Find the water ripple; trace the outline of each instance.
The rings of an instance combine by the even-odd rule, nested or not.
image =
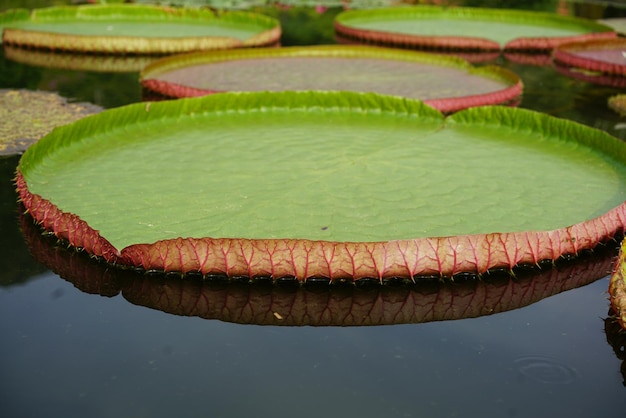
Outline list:
[[[579,374],[577,370],[571,367],[561,363],[552,358],[543,356],[524,356],[514,360],[516,370],[524,377],[546,384],[569,384],[579,378]]]

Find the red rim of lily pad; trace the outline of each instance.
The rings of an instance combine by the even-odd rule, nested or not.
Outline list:
[[[310,286],[295,287],[289,281],[278,286],[255,286],[266,282],[262,278],[252,281],[231,280],[218,276],[208,278],[202,283],[196,280],[184,280],[166,275],[158,275],[110,268],[107,264],[96,262],[86,254],[69,249],[55,238],[43,233],[29,215],[22,215],[20,219],[25,238],[32,254],[35,259],[83,292],[110,297],[121,295],[132,304],[180,316],[188,316],[245,324],[289,326],[368,326],[402,324],[465,319],[495,314],[521,308],[557,294],[586,285],[606,276],[613,266],[618,244],[616,243],[576,259],[538,269],[518,270],[513,281],[509,275],[494,275],[488,280],[479,280],[458,278],[452,283],[435,279],[422,281],[415,284],[391,282],[392,286],[376,287],[377,283],[359,286],[333,286],[321,293],[318,285],[329,285],[323,282]],[[475,303],[478,297],[482,303]]]
[[[267,92],[259,93],[227,93],[199,98],[131,105],[109,110],[57,129],[28,149],[19,162],[16,184],[22,204],[37,223],[72,245],[117,266],[190,274],[280,278],[346,280],[407,278],[489,272],[578,254],[623,233],[626,222],[623,182],[626,162],[626,144],[602,131],[528,110],[500,107],[470,108],[447,117],[420,102],[397,97],[346,92]],[[451,206],[445,198],[462,192],[469,199]],[[490,193],[478,169],[488,169],[482,174],[500,185]],[[415,213],[428,195],[423,213],[434,217],[434,224]],[[442,199],[446,214],[433,209],[433,199]],[[353,170],[369,175],[353,184]],[[350,135],[373,142],[359,145],[349,140]],[[421,146],[434,147],[447,156],[440,161],[432,147],[427,151]],[[294,206],[284,206],[301,195],[307,198]],[[263,206],[249,203],[249,196],[263,199]],[[537,195],[545,197],[524,205],[524,199]],[[420,237],[410,238],[424,227],[429,231]],[[500,219],[484,215],[491,207]],[[535,155],[537,146],[540,158],[525,159],[522,155]],[[314,208],[320,216],[307,221]],[[552,194],[560,192],[568,197],[556,199]],[[209,190],[196,194],[209,181]],[[455,192],[442,190],[441,181]],[[343,193],[348,186],[355,199]],[[502,209],[512,203],[517,211]],[[445,235],[450,230],[460,231],[458,235]],[[466,190],[479,184],[475,194]],[[532,169],[517,165],[532,162]],[[503,227],[512,232],[492,232]],[[550,183],[548,191],[537,187]],[[497,198],[498,206],[485,197]],[[303,229],[292,237],[287,232]],[[530,172],[540,172],[535,181]],[[454,162],[447,160],[460,151]],[[515,163],[503,156],[514,155]],[[314,166],[305,165],[305,156]],[[530,221],[532,229],[522,229]]]
[[[523,90],[522,80],[511,71],[495,66],[473,67],[463,59],[413,51],[363,46],[322,45],[322,46],[243,49],[179,55],[163,58],[148,65],[140,74],[141,84],[147,91],[174,98],[201,96],[228,91],[345,90],[397,95],[419,100],[445,113],[449,113],[473,106],[496,104],[518,104]]]
[[[570,78],[594,84],[616,88],[622,88],[626,87],[626,77],[619,75],[606,74],[601,72],[584,70],[579,68],[561,64],[557,62],[554,62],[554,67],[556,71]]]
[[[568,66],[591,72],[596,72],[604,74],[626,76],[626,39],[620,38],[615,39],[595,40],[568,43],[558,46],[553,52],[553,57],[554,61],[562,65]]]
[[[504,52],[503,54],[504,58],[514,63],[519,64],[540,67],[550,66],[554,64],[550,53],[532,53],[518,52],[514,51],[512,52]]]
[[[200,9],[129,4],[102,5],[59,6],[31,10],[23,9],[13,9],[0,14],[3,43],[24,47],[66,51],[108,54],[168,54],[194,51],[275,45],[279,41],[281,34],[280,23],[276,19],[256,13],[237,11],[215,11],[207,9]]]
[[[524,51],[528,52],[549,51],[561,43],[589,39],[604,38],[615,38],[617,35],[611,27],[586,19],[541,12],[500,9],[428,6],[420,5],[416,6],[343,11],[335,18],[335,32],[341,37],[367,43],[400,47],[442,50],[507,51]],[[515,36],[516,28],[526,26],[533,30],[522,30],[519,36]],[[429,23],[433,27],[427,27],[424,23]],[[488,33],[492,26],[493,34]],[[465,28],[461,25],[472,25]]]
[[[457,51],[435,50],[436,54],[458,57],[474,64],[483,63],[495,60],[501,55],[501,51],[474,51],[470,50],[462,51]],[[334,38],[336,43],[343,45],[362,45],[367,44],[362,41],[342,36],[336,32]],[[417,48],[410,48],[418,51],[422,50],[425,52],[433,52],[426,48]],[[398,45],[388,45],[380,44],[377,46],[386,47],[393,47]],[[373,41],[372,45],[377,45]]]

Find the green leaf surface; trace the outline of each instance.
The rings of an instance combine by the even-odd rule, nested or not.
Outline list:
[[[496,66],[474,67],[460,58],[396,49],[359,46],[325,45],[326,46],[242,49],[180,55],[165,58],[153,63],[141,72],[142,83],[149,88],[153,85],[155,90],[170,91],[176,97],[220,91],[346,90],[396,95],[423,100],[450,99],[455,101],[455,110],[473,105],[478,99],[463,100],[472,96],[480,96],[483,104],[505,103],[520,95],[522,90],[521,81],[514,73]],[[190,88],[190,92],[179,87]]]
[[[475,108],[447,117],[417,101],[372,94],[305,92],[277,93],[229,93],[179,101],[139,104],[107,111],[56,130],[26,151],[19,166],[31,193],[40,194],[64,211],[76,214],[116,247],[177,237],[286,238],[339,241],[378,241],[464,234],[556,229],[596,217],[623,203],[626,195],[625,145],[611,136],[587,127],[525,110],[495,107]]]
[[[122,37],[145,38],[170,38],[174,39],[211,37],[222,38],[234,38],[244,42],[262,33],[279,27],[278,21],[272,18],[251,12],[235,11],[217,13],[207,9],[172,8],[141,5],[105,5],[62,6],[36,9],[29,13],[25,10],[11,10],[0,15],[0,29],[17,29],[29,32],[59,34],[71,37],[102,37],[109,38]],[[158,30],[153,29],[158,25]]]
[[[511,41],[522,38],[567,37],[597,32],[611,31],[610,27],[585,19],[548,13],[515,10],[454,7],[450,8],[420,5],[411,7],[397,7],[366,10],[351,10],[343,12],[336,17],[336,21],[346,26],[363,30],[421,36],[479,38],[495,41],[503,47]]]

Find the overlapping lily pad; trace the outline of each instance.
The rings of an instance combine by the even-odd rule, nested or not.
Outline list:
[[[418,101],[376,94],[319,92],[225,93],[198,98],[140,104],[109,110],[56,130],[28,149],[20,161],[16,181],[21,200],[34,219],[63,240],[115,265],[182,273],[221,274],[228,276],[345,280],[400,278],[478,273],[553,260],[588,250],[624,231],[626,216],[626,144],[601,131],[531,111],[504,107],[473,107],[447,117]]]
[[[280,39],[280,24],[276,19],[256,13],[236,11],[216,12],[208,9],[174,8],[145,5],[118,4],[110,5],[62,6],[31,10],[19,9],[10,10],[0,15],[0,27],[3,31],[3,43],[27,47],[69,51],[120,54],[161,54],[251,46],[273,45]]]
[[[611,27],[586,19],[540,12],[498,9],[425,6],[383,8],[367,10],[351,10],[340,13],[335,19],[335,30],[338,37],[369,43],[412,48],[424,48],[441,50],[514,51],[548,51],[563,42],[599,38],[614,38],[616,34]]]
[[[554,50],[553,57],[556,63],[577,69],[587,72],[595,72],[599,75],[608,74],[626,77],[626,39],[622,38],[607,40],[599,40],[569,43],[561,45]]]
[[[386,48],[355,46],[328,45],[311,47],[268,48],[219,51],[181,55],[164,58],[149,65],[141,72],[141,83],[148,90],[169,97],[190,97],[228,91],[345,90],[382,93],[418,99],[444,112],[451,112],[472,106],[491,104],[509,104],[518,101],[523,90],[522,83],[517,75],[503,68],[495,66],[474,67],[460,58]]]

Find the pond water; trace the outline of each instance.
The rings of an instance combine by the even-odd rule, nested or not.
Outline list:
[[[624,336],[615,333],[608,318],[608,274],[616,251],[613,246],[575,264],[563,263],[546,275],[489,278],[481,283],[459,281],[451,286],[433,283],[413,294],[401,289],[340,289],[332,292],[322,286],[309,291],[263,286],[204,286],[193,280],[183,285],[179,279],[119,273],[51,244],[19,216],[12,178],[20,156],[0,157],[0,415],[4,417],[169,417],[173,416],[258,417],[554,417],[622,417],[626,408]],[[551,65],[522,64],[500,56],[493,62],[520,74],[526,86],[521,105],[608,131],[626,140],[626,120],[607,107],[608,98],[624,89],[594,84],[564,75]],[[25,88],[59,92],[62,96],[110,108],[143,100],[137,72],[82,71],[20,63],[0,54],[0,88]],[[272,11],[283,19],[284,45],[334,42],[331,21],[339,9],[331,8],[320,15],[310,8]],[[626,8],[570,7],[572,11],[601,17],[626,16]]]

